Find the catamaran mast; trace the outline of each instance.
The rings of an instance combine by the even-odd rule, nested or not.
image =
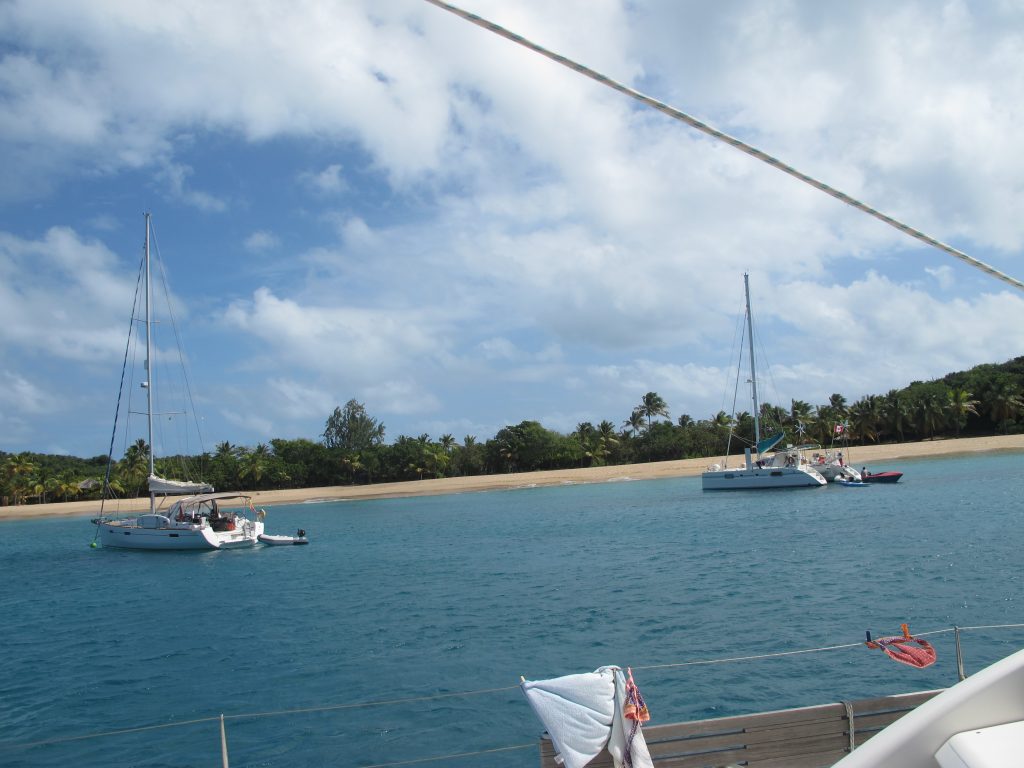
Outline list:
[[[755,367],[755,358],[749,288],[749,274],[744,272],[744,280],[746,307],[747,330],[749,347],[752,396],[753,401],[755,433],[755,443],[756,451],[760,454],[760,446],[759,407]]]
[[[145,212],[145,283],[146,333],[146,380],[143,384],[147,392],[147,402],[149,462],[149,477],[154,476],[153,426],[153,407],[152,394],[153,390],[151,332],[151,276],[150,253],[150,213]],[[155,494],[150,487],[149,492],[151,514],[155,512]],[[147,487],[149,482],[147,477]]]

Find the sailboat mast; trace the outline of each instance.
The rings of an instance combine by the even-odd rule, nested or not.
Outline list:
[[[153,433],[153,387],[152,364],[151,329],[152,322],[151,313],[151,274],[150,251],[150,214],[146,211],[145,216],[145,286],[146,336],[146,379],[148,430],[149,476],[155,475],[154,462]],[[149,493],[151,514],[155,512],[155,494],[151,488]]]
[[[752,320],[749,287],[749,274],[744,272],[747,329],[749,349],[752,396],[753,402],[755,433],[755,444],[759,455],[760,451],[759,443],[761,439],[760,430],[759,407],[755,366],[755,359]]]

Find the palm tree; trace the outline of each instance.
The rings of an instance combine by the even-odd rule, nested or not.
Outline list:
[[[124,487],[128,488],[133,496],[138,496],[149,474],[149,448],[144,438],[140,438],[127,448],[122,460],[118,466],[118,474]]]
[[[607,420],[603,420],[597,427],[597,433],[600,438],[605,440],[610,444],[617,444],[618,442],[616,431],[613,423]]]
[[[481,455],[482,449],[474,435],[466,435],[463,440],[463,445],[462,449],[459,453],[459,461],[458,463],[460,474],[467,474],[472,475],[477,474],[480,470],[482,462]]]
[[[977,406],[981,404],[978,400],[974,400],[971,392],[963,389],[954,389],[949,392],[949,400],[948,407],[950,416],[955,428],[955,436],[959,438],[961,429],[967,424],[968,415],[978,415]]]
[[[515,472],[519,459],[518,446],[508,435],[499,439],[499,444],[498,453],[507,466],[509,472]]]
[[[70,470],[66,470],[58,476],[58,480],[57,493],[63,497],[63,501],[67,502],[71,498],[78,496],[81,491],[80,483],[74,476]]]
[[[590,466],[602,466],[605,464],[607,457],[610,453],[606,439],[598,436],[584,453],[585,457],[590,460]]]
[[[813,408],[808,402],[794,399],[791,402],[791,407],[789,413],[790,422],[795,425],[801,424],[806,425],[811,422],[813,415]]]
[[[15,506],[19,505],[19,499],[24,499],[29,495],[30,487],[34,484],[30,481],[36,470],[36,466],[25,452],[8,458],[4,465],[4,475],[7,479],[7,483],[10,488]]]
[[[919,400],[916,410],[919,429],[923,432],[927,432],[930,439],[934,439],[936,430],[944,426],[947,409],[947,403],[940,399],[940,396],[934,393],[929,393]]]
[[[218,486],[227,485],[236,490],[239,486],[240,472],[240,466],[239,461],[241,449],[233,445],[227,440],[216,445],[215,453],[210,465],[219,476],[217,480]]]
[[[667,418],[669,414],[667,404],[656,392],[648,392],[643,397],[640,404],[637,409],[641,414],[647,418],[647,425],[649,429],[654,416],[663,416]]]
[[[847,399],[842,395],[834,392],[829,399],[829,407],[833,409],[838,414],[846,416],[847,408]]]
[[[760,420],[762,424],[762,434],[768,433],[770,429],[781,430],[789,419],[789,415],[783,408],[767,403],[760,403]]]
[[[626,433],[630,433],[635,437],[644,428],[644,413],[638,408],[632,412],[630,417],[623,424],[623,431]]]
[[[352,483],[355,484],[356,473],[363,470],[364,466],[358,453],[354,453],[341,459],[341,464],[350,472]]]
[[[712,417],[711,422],[713,427],[719,430],[728,430],[732,429],[735,423],[734,419],[724,411],[720,411]]]
[[[265,443],[260,443],[251,451],[245,451],[241,458],[241,468],[239,474],[240,478],[252,480],[252,489],[258,489],[261,481],[270,465],[271,453],[269,448]]]
[[[603,466],[611,452],[610,446],[619,444],[614,424],[604,419],[596,429],[589,421],[578,424],[574,434],[579,442],[582,449],[582,454],[587,466]]]
[[[864,442],[868,440],[877,443],[879,428],[882,418],[881,410],[882,400],[877,396],[872,395],[860,399],[854,403],[850,410],[850,417],[851,421],[849,438],[858,439]]]
[[[456,444],[454,437],[450,434],[445,434],[440,439],[439,444],[446,454],[450,454]]]
[[[431,445],[426,448],[423,455],[423,462],[428,470],[437,478],[443,477],[450,460],[450,455],[444,450],[443,445]]]
[[[594,431],[594,426],[589,422],[582,422],[577,424],[574,434],[580,442],[581,444],[585,445],[593,435]]]
[[[1018,414],[1024,411],[1024,399],[1018,386],[1010,381],[1004,380],[997,383],[988,394],[988,398],[991,417],[994,423],[1002,427],[1004,434],[1008,433],[1008,427]]]
[[[881,408],[882,416],[885,425],[889,431],[898,436],[898,442],[905,442],[905,428],[912,426],[911,413],[904,393],[898,390],[891,390],[884,396]]]

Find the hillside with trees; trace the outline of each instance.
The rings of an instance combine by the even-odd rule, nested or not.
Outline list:
[[[669,405],[656,392],[647,392],[624,421],[581,422],[571,434],[563,434],[530,420],[505,427],[483,442],[475,436],[400,436],[391,443],[385,442],[385,427],[353,399],[329,415],[320,439],[277,439],[251,447],[219,443],[213,453],[157,459],[157,475],[205,480],[224,491],[315,487],[596,466],[716,456],[739,452],[753,442],[754,420],[751,413],[727,414],[723,411],[700,420],[684,413],[672,420]],[[988,364],[851,402],[841,394],[833,394],[826,403],[816,405],[793,399],[787,407],[764,402],[760,415],[763,425],[786,432],[786,442],[829,445],[839,439],[851,446],[1024,432],[1024,356],[1001,364]],[[121,497],[143,495],[148,471],[146,442],[138,439],[109,469],[105,455],[87,459],[25,452],[17,454],[0,452],[0,505],[98,499],[106,480],[113,495]]]

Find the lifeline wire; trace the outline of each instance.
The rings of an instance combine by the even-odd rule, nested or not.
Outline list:
[[[258,719],[268,717],[373,707],[478,695],[519,689],[518,685],[493,688],[393,699],[271,711],[212,716],[182,721],[126,728],[96,733],[19,743],[0,742],[0,749],[27,748],[139,732],[150,731],[224,720]],[[632,665],[633,670],[649,670],[720,664],[792,656],[827,651],[846,649],[863,646],[862,642],[851,643],[790,651],[783,651],[746,656],[638,666]],[[392,763],[379,764],[367,768],[384,768],[502,751],[522,749],[531,744],[502,747],[476,752],[470,752]],[[1008,624],[955,627],[915,633],[916,637],[977,630],[1024,628],[1024,623],[1006,623]]]
[[[481,17],[463,10],[441,0],[425,0],[430,4],[454,14],[472,23],[542,55],[576,72],[607,86],[692,127],[741,151],[923,242],[947,253],[986,273],[1024,291],[1024,283],[876,209],[798,170],[776,158],[675,108],[616,81],[596,71],[530,41],[525,38]]]

